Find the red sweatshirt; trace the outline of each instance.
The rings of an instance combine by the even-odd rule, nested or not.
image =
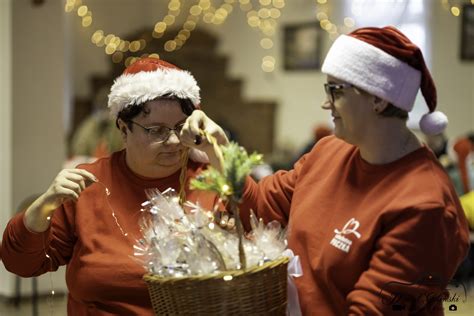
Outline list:
[[[246,212],[250,206],[266,221],[275,219],[289,226],[289,247],[300,257],[304,275],[296,279],[302,311],[307,315],[407,315],[409,310],[418,311],[418,315],[443,315],[439,295],[466,254],[469,246],[469,232],[465,217],[449,178],[432,153],[425,146],[394,162],[383,165],[371,165],[363,160],[357,148],[331,136],[323,139],[289,171],[281,171],[264,179],[257,184],[249,179],[244,196],[243,217],[247,216]],[[434,299],[436,303],[424,304],[423,298]]]
[[[68,315],[153,315],[148,292],[142,277],[145,272],[144,268],[130,257],[133,253],[133,237],[138,235],[138,217],[142,202],[147,199],[144,190],[148,188],[157,188],[162,191],[170,187],[179,190],[179,171],[169,177],[160,179],[147,179],[134,174],[125,164],[125,151],[120,151],[107,158],[101,159],[92,164],[81,165],[80,167],[89,171],[108,187],[111,194],[107,200],[105,189],[101,184],[96,183],[84,190],[76,204],[68,202],[55,211],[49,231],[39,234],[31,233],[25,227],[23,221],[24,213],[19,214],[10,221],[4,233],[1,253],[3,262],[7,270],[24,277],[36,276],[51,270],[57,270],[58,266],[67,264],[66,280],[69,291],[68,302]],[[205,207],[212,207],[215,199],[211,194],[197,191],[191,192],[187,191],[187,200],[198,201]],[[188,166],[188,179],[203,169],[203,165],[191,162]],[[120,224],[129,237],[123,236],[112,215],[112,208]],[[45,258],[42,239],[46,239],[46,250],[52,260],[52,264]]]

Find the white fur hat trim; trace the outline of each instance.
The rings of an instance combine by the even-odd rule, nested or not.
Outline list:
[[[327,55],[322,67],[322,72],[336,78],[352,84],[374,95],[379,97],[408,112],[412,110],[415,99],[420,86],[421,78],[421,72],[402,61],[374,46],[353,37],[345,35],[341,35],[332,45]]]
[[[152,100],[164,95],[168,94],[185,99],[190,99],[195,106],[200,104],[200,89],[194,77],[187,71],[175,69],[159,69],[155,71],[145,71],[134,74],[123,74],[115,80],[110,92],[108,106],[110,110],[112,117],[117,117],[118,113],[127,106],[139,104]]]

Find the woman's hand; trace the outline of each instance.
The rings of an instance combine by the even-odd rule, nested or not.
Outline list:
[[[222,211],[218,211],[216,216],[215,221],[220,227],[229,231],[234,231],[236,228],[235,222],[235,218],[231,216],[228,212]]]
[[[39,198],[32,203],[30,207],[26,210],[24,219],[25,225],[30,231],[37,232],[42,232],[47,230],[49,226],[49,219],[54,212],[54,210],[68,200],[77,201],[82,191],[91,184],[98,181],[92,173],[82,169],[65,169],[60,171],[49,187],[46,192],[42,194]]]
[[[187,119],[181,131],[180,138],[181,143],[187,147],[196,148],[203,151],[208,155],[211,165],[216,168],[220,169],[219,158],[215,151],[213,146],[205,136],[206,134],[215,138],[218,145],[225,145],[229,142],[223,129],[213,121],[203,112],[199,110],[195,110]]]

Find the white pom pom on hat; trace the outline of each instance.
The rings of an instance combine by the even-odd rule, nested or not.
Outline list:
[[[421,131],[425,134],[430,135],[434,135],[442,133],[446,127],[448,123],[448,119],[446,115],[442,112],[438,111],[436,111],[423,115],[419,123]]]

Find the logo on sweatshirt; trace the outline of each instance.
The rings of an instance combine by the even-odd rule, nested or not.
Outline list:
[[[334,231],[336,235],[333,238],[330,243],[334,247],[348,253],[352,244],[352,240],[348,238],[353,236],[352,234],[358,238],[356,239],[361,239],[361,234],[357,230],[360,225],[359,221],[355,220],[355,218],[351,218],[344,226],[341,230],[335,229]]]

